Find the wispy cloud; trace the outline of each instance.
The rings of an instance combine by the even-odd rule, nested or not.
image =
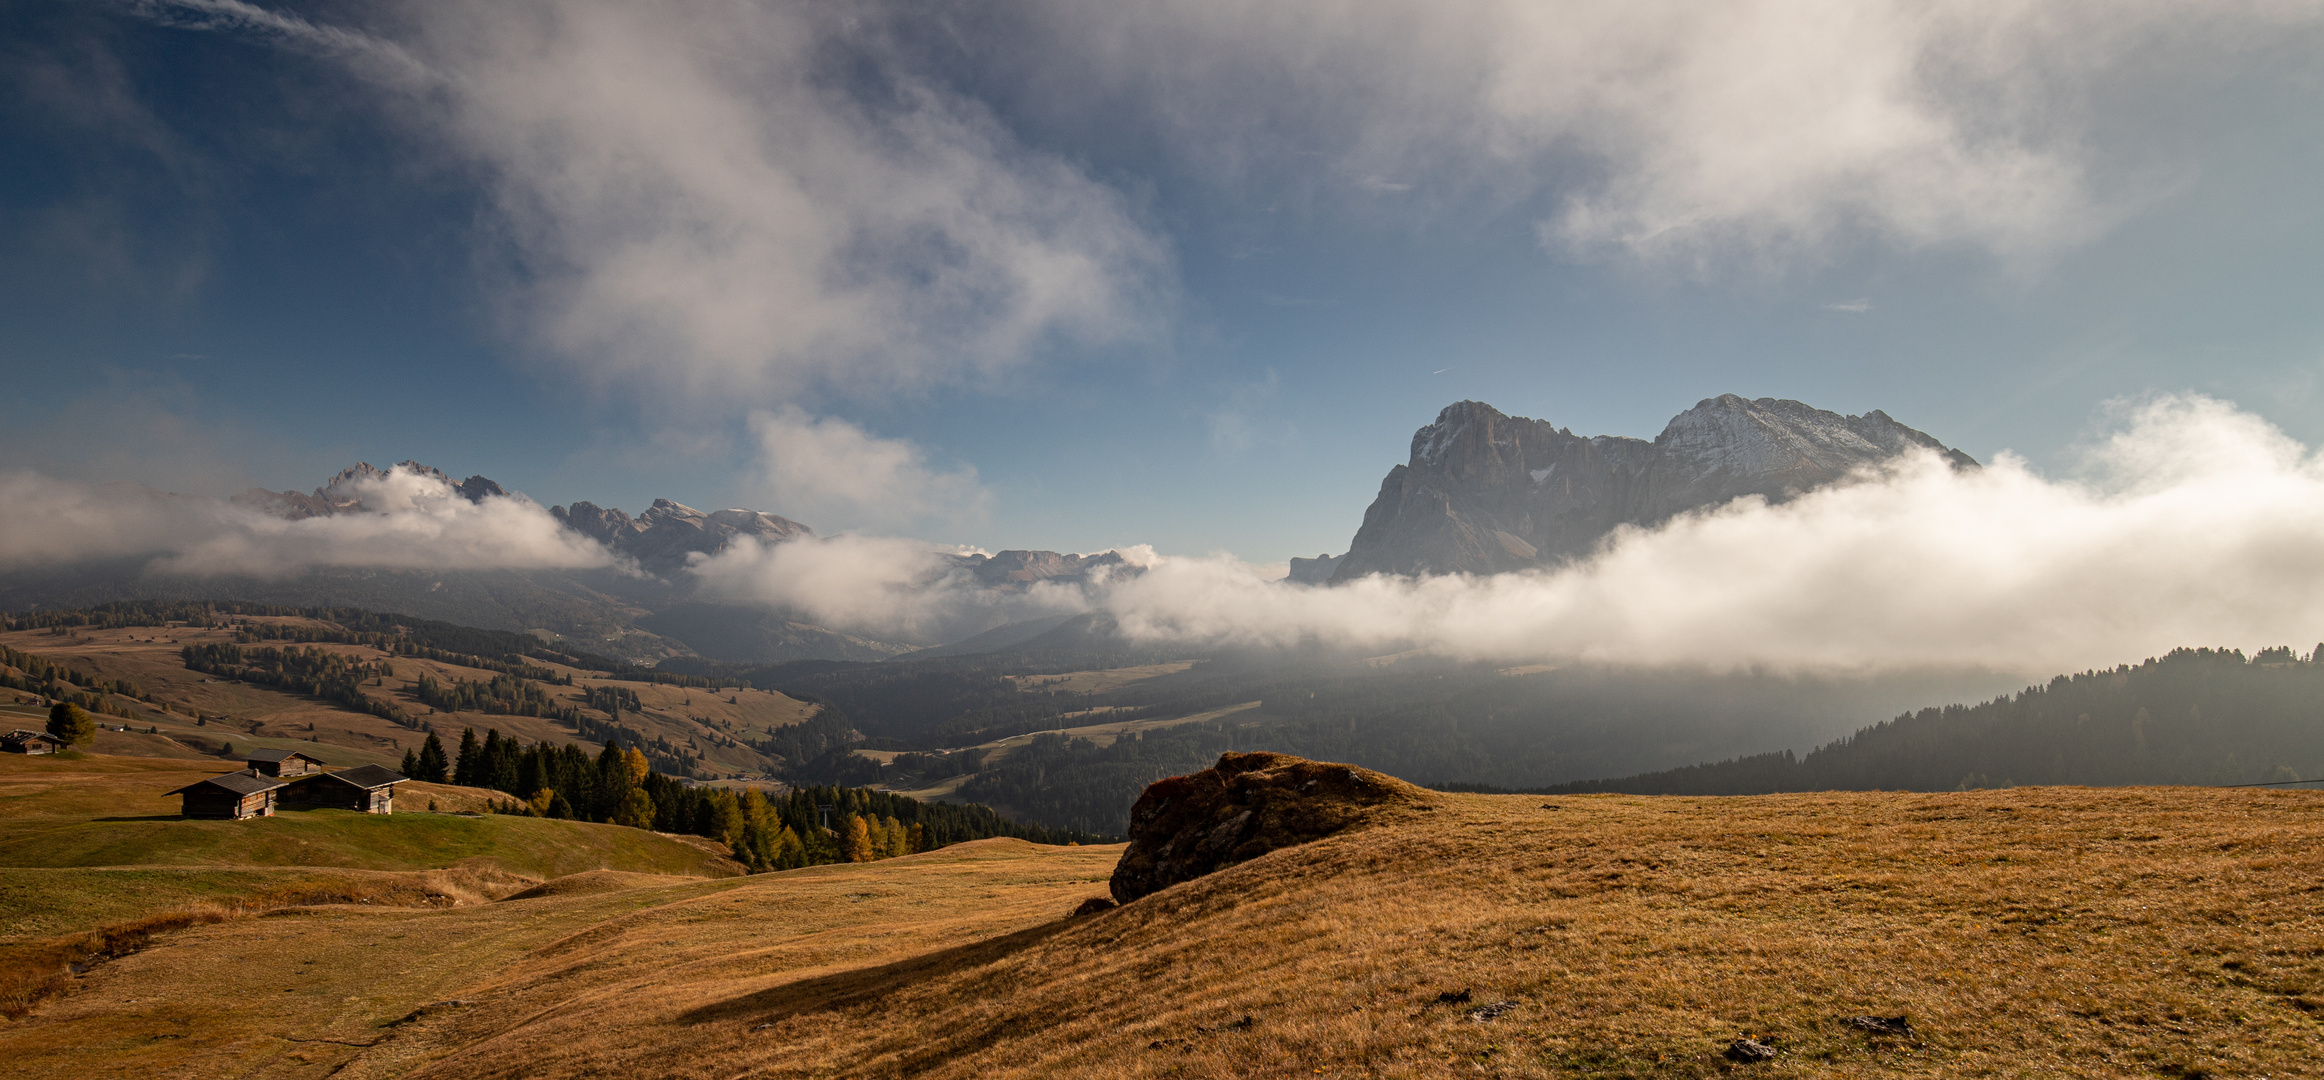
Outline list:
[[[931,463],[925,450],[909,440],[879,437],[841,418],[810,416],[794,407],[754,412],[749,423],[759,453],[749,485],[760,504],[826,531],[869,527],[888,531],[930,525],[956,528],[985,520],[994,499],[970,465],[942,468]]]
[[[1411,191],[1395,204],[1433,223],[1465,203],[1493,214],[1548,203],[1537,234],[1555,252],[1717,271],[1819,261],[1852,246],[1982,252],[2013,268],[2089,241],[2155,195],[2124,172],[2101,173],[2112,93],[2134,80],[2238,69],[2281,27],[2319,22],[2316,5],[2258,0],[2023,3],[2018,0],[1821,0],[1704,5],[1676,0],[1491,0],[1453,5],[1416,0],[1176,0],[1110,5],[1041,0],[1040,54],[1010,57],[1037,86],[1094,85],[1108,92],[1046,98],[1042,107],[1069,116],[1080,102],[1101,103],[1109,130],[1144,112],[1147,131],[1216,182],[1279,198],[1356,198],[1355,213],[1378,215],[1381,193]],[[2171,49],[2172,71],[2144,63],[2150,47]]]
[[[1866,313],[1872,310],[1874,306],[1866,299],[1857,299],[1849,301],[1828,303],[1821,306],[1826,310],[1836,312],[1857,314]]]
[[[132,9],[173,24],[246,35],[344,61],[390,93],[390,114],[486,172],[510,269],[499,281],[504,307],[534,354],[601,387],[699,407],[758,404],[819,391],[871,394],[972,380],[1030,360],[1051,346],[1104,346],[1158,335],[1157,298],[1168,291],[1169,245],[1137,222],[1125,199],[1066,159],[1023,147],[982,108],[895,64],[862,20],[835,9],[784,5],[518,0],[398,6],[394,35],[327,25],[236,0],[140,0]]]

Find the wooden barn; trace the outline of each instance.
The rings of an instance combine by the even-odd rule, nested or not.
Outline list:
[[[210,778],[169,793],[184,796],[183,815],[189,818],[239,820],[272,815],[276,809],[280,790],[288,785],[286,781],[250,770],[245,770]]]
[[[293,809],[338,808],[378,814],[393,814],[393,785],[409,781],[409,777],[377,765],[365,765],[351,769],[313,774],[291,782],[283,795],[283,807]]]
[[[301,776],[319,772],[325,767],[322,761],[298,751],[269,749],[253,749],[239,756],[246,761],[251,770],[267,775],[279,777]]]
[[[66,747],[65,740],[44,732],[19,729],[0,736],[0,751],[21,754],[53,754]]]

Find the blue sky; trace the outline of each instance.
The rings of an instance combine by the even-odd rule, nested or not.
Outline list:
[[[2316,5],[1896,5],[1736,5],[1721,26],[1684,5],[1492,5],[1155,3],[1130,14],[1040,3],[896,7],[204,3],[19,3],[1,11],[0,370],[13,400],[4,466],[201,493],[309,486],[351,461],[416,458],[460,475],[479,471],[547,503],[753,505],[815,524],[981,545],[1086,550],[1132,543],[1266,561],[1343,549],[1385,471],[1442,404],[1469,397],[1585,432],[1652,436],[1673,413],[1721,391],[1888,413],[1985,459],[2006,448],[2063,471],[2106,400],[2193,389],[2231,400],[2312,446],[2324,440],[2324,39]]]

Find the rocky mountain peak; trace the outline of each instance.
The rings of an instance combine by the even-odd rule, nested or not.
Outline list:
[[[380,480],[397,471],[433,478],[442,481],[472,503],[491,497],[505,497],[511,494],[495,482],[478,474],[457,482],[441,470],[406,459],[387,469],[380,469],[367,462],[359,462],[342,470],[310,493],[253,488],[230,499],[234,504],[292,520],[335,515],[363,510],[363,502],[359,486],[366,482]]]
[[[1346,554],[1334,560],[1299,560],[1293,569],[1299,580],[1313,580],[1327,565],[1331,581],[1372,573],[1499,572],[1563,561],[1586,553],[1619,524],[1658,525],[1677,514],[1752,494],[1780,501],[1916,448],[1939,453],[1959,467],[1976,468],[1975,460],[1876,410],[1857,417],[1829,412],[1796,401],[1726,395],[1709,398],[1675,417],[1653,441],[1617,436],[1582,437],[1542,420],[1510,416],[1481,401],[1456,401],[1414,434],[1409,461],[1391,469]]]
[[[707,513],[667,498],[658,498],[634,519],[619,509],[602,508],[586,501],[551,509],[551,513],[570,528],[638,561],[645,569],[666,577],[684,567],[692,554],[714,555],[731,547],[736,537],[748,536],[767,544],[813,534],[807,526],[773,514],[738,508]]]
[[[1085,580],[1102,568],[1123,566],[1126,562],[1119,553],[1111,550],[1093,554],[1064,554],[1050,551],[1007,550],[993,554],[948,555],[955,566],[968,572],[982,584],[1002,588],[1028,585],[1040,581]]]

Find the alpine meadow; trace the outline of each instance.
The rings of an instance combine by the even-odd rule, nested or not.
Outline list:
[[[0,10],[0,666],[0,1078],[1601,1078],[2287,1078],[2324,1054],[2324,352],[2324,5],[2311,0],[1336,1],[911,4],[888,0],[30,0]]]

